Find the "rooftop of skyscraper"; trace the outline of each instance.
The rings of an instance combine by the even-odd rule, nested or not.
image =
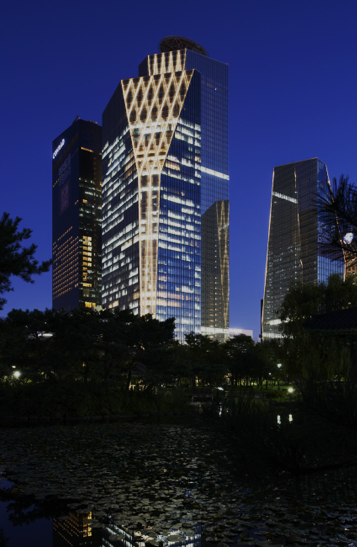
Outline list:
[[[207,50],[199,44],[193,40],[180,36],[168,36],[164,38],[159,42],[159,48],[161,52],[166,52],[179,50],[186,49],[193,51],[202,55],[209,56]]]

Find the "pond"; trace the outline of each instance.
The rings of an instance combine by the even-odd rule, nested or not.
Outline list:
[[[310,476],[297,480],[282,472],[260,469],[244,465],[229,446],[225,432],[197,418],[176,420],[157,422],[151,421],[0,429],[0,473],[6,480],[1,483],[0,527],[8,539],[7,547],[40,545],[47,546],[89,545],[133,547],[181,546],[276,545],[357,545],[356,476],[354,468]]]

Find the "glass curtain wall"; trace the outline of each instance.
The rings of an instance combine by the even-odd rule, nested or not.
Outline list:
[[[139,262],[139,225],[138,202],[138,176],[132,140],[129,128],[129,121],[127,117],[122,87],[120,83],[108,104],[103,114],[103,154],[102,159],[103,177],[102,264],[102,305],[106,308],[120,307],[120,309],[132,309],[134,313],[140,313]]]
[[[101,193],[101,127],[94,122],[78,119],[53,142],[53,200],[53,271],[52,296],[54,309],[69,311],[79,306],[94,307],[101,304],[101,209],[102,202]]]
[[[200,308],[195,311],[195,303],[200,306],[200,285],[195,292],[196,276],[200,276],[200,179],[199,175],[200,139],[200,77],[191,70],[159,74],[121,81],[103,115],[103,168],[105,173],[103,195],[103,306],[108,307],[132,308],[135,313],[151,313],[161,319],[173,316],[177,318],[177,336],[183,338],[183,333],[198,329],[200,324]]]
[[[201,156],[200,73],[194,72],[183,106],[161,175],[160,205],[157,302],[156,316],[163,321],[169,317],[176,317],[176,334],[181,340],[191,331],[199,334],[201,325],[201,189],[200,162]]]
[[[344,274],[344,263],[342,255],[339,260],[333,260],[323,254],[319,241],[321,232],[324,228],[322,221],[314,204],[316,196],[325,194],[331,191],[327,168],[325,164],[316,158],[312,159],[275,167],[273,174],[272,193],[264,295],[262,317],[262,338],[280,338],[278,311],[293,281],[300,281],[304,283],[315,284],[327,281],[329,276],[334,273]]]
[[[202,223],[202,312],[201,333],[222,341],[229,336],[229,200],[228,129],[228,65],[192,51],[186,51],[186,68],[194,67],[201,73],[201,203]]]
[[[208,294],[208,287],[201,286],[201,238],[207,248],[212,244],[211,231],[215,226],[225,230],[223,239],[216,234],[222,250],[216,265],[224,269],[224,286],[219,297],[224,300],[225,322],[218,315],[212,327],[228,333],[229,300],[229,268],[228,235],[229,218],[228,193],[228,65],[208,58],[202,48],[202,54],[186,49],[170,51],[148,56],[139,67],[139,78],[124,80],[120,83],[103,114],[103,306],[108,307],[128,307],[141,314],[151,313],[161,320],[171,317],[176,317],[176,336],[182,340],[188,332],[201,333],[201,294]],[[213,205],[224,214],[204,232],[201,225],[202,214]]]

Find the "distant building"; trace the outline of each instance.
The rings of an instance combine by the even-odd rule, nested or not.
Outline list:
[[[176,36],[170,36],[160,41],[160,52],[146,57],[139,67],[139,76],[120,82],[103,113],[103,280],[102,303],[105,308],[128,308],[140,315],[151,313],[159,320],[176,317],[176,336],[182,340],[189,332],[204,333],[223,339],[228,335],[229,319],[229,255],[228,146],[228,65],[209,57],[204,48],[192,40]]]
[[[72,125],[53,141],[52,187],[53,227],[52,231],[53,251],[52,305],[54,309],[69,311],[79,306],[94,307],[101,304],[101,127],[94,122],[77,119]]]
[[[238,336],[242,334],[250,337],[253,338],[253,330],[242,329],[236,328],[229,328],[229,337],[232,338],[235,336]]]
[[[342,252],[339,260],[333,260],[324,254],[320,243],[323,238],[325,227],[320,215],[314,204],[314,199],[318,196],[330,195],[331,189],[326,165],[317,158],[306,160],[275,167],[273,173],[272,192],[264,293],[262,316],[262,339],[281,337],[279,327],[280,321],[277,316],[277,312],[282,303],[291,283],[298,280],[306,284],[311,284],[315,285],[321,282],[326,282],[329,276],[334,273],[344,274],[344,261]]]

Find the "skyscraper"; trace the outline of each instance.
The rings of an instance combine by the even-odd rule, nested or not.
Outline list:
[[[53,204],[53,271],[52,292],[53,308],[57,310],[62,309],[69,311],[79,306],[94,307],[101,304],[101,127],[93,122],[76,119],[71,126],[53,141],[53,163],[52,168]]]
[[[272,192],[264,294],[262,317],[262,338],[280,338],[277,311],[281,305],[291,283],[296,280],[315,285],[322,282],[326,282],[331,274],[336,273],[344,274],[344,262],[342,254],[338,260],[333,260],[324,253],[321,245],[325,228],[320,214],[314,202],[317,196],[327,195],[331,190],[327,167],[318,158],[315,158],[275,167],[273,173]]]
[[[179,339],[189,332],[204,333],[216,336],[228,336],[229,318],[229,267],[228,238],[229,232],[228,171],[228,65],[210,58],[204,48],[191,40],[175,36],[164,38],[160,43],[161,53],[148,56],[139,66],[139,77],[120,81],[103,114],[103,279],[102,302],[104,307],[129,308],[142,315],[150,312],[160,320],[176,317],[176,332]]]

